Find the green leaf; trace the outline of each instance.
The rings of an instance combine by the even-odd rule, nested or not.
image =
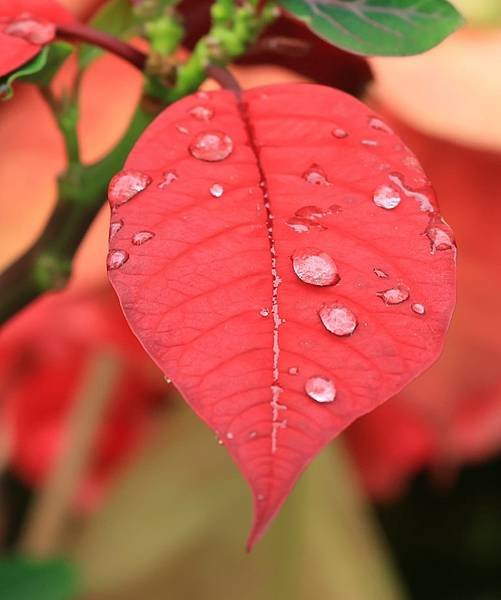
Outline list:
[[[26,82],[42,85],[49,85],[51,81],[63,63],[72,51],[72,46],[65,42],[55,42],[49,46],[45,46],[36,57],[18,69],[0,79],[0,99],[7,100],[13,96],[13,83],[18,79],[22,79]]]
[[[76,592],[76,580],[74,568],[61,560],[37,561],[19,557],[20,558],[5,559],[0,561],[0,599],[5,600],[69,600],[73,598]]]
[[[132,9],[132,3],[128,0],[110,0],[96,14],[89,24],[94,28],[125,40],[134,34],[137,22]],[[81,69],[86,68],[94,60],[104,53],[101,49],[91,45],[83,44],[80,50],[79,57],[79,64]]]
[[[462,24],[463,19],[459,12],[446,0],[279,0],[280,4],[288,11],[304,22],[318,35],[334,45],[354,53],[366,55],[395,56],[413,55],[426,51],[439,43]]]

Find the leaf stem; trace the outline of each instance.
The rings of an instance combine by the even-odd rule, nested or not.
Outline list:
[[[232,91],[238,96],[242,90],[238,81],[230,70],[218,65],[211,64],[206,68],[206,72],[207,76],[214,80],[224,89]]]

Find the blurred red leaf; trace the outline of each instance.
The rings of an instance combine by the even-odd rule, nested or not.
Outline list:
[[[174,382],[190,405],[221,437],[250,484],[254,494],[255,522],[248,544],[252,545],[278,510],[303,469],[324,445],[357,418],[397,392],[438,357],[454,304],[454,249],[450,232],[435,210],[432,189],[413,155],[369,109],[343,93],[321,86],[291,84],[244,91],[240,102],[227,90],[188,97],[167,109],[145,133],[132,152],[123,171],[111,182],[112,234],[108,264],[111,279],[133,330],[156,362]]]
[[[40,51],[43,46],[53,40],[55,33],[54,24],[68,23],[74,20],[70,12],[54,0],[0,0],[0,76],[7,74],[33,59]]]
[[[81,484],[76,498],[81,508],[86,510],[94,508],[118,469],[134,451],[147,432],[152,418],[162,401],[164,387],[162,378],[155,373],[141,348],[121,319],[114,298],[101,292],[87,295],[68,293],[43,299],[24,312],[5,327],[0,338],[0,379],[3,383],[2,398],[7,428],[11,436],[11,462],[14,469],[30,484],[37,485],[49,474],[60,453],[65,451],[65,429],[76,391],[90,357],[111,349],[123,362],[123,367],[105,418],[100,428],[87,476]]]

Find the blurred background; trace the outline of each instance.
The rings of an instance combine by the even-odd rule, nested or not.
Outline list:
[[[31,556],[64,556],[77,568],[81,600],[301,599],[380,600],[396,598],[475,600],[501,600],[501,0],[454,0],[469,21],[466,26],[429,53],[416,57],[359,59],[328,48],[295,25],[279,22],[270,35],[299,35],[303,41],[301,55],[277,54],[264,45],[232,70],[242,86],[312,79],[359,94],[392,125],[421,161],[438,194],[441,211],[455,231],[458,248],[458,305],[441,359],[399,395],[357,422],[317,459],[301,481],[264,540],[247,556],[242,549],[250,521],[250,498],[243,480],[211,433],[190,413],[129,332],[106,278],[108,208],[102,209],[80,249],[69,289],[40,299],[0,331],[0,542],[5,552],[19,550]],[[0,104],[0,268],[4,268],[35,239],[53,207],[57,174],[64,168],[63,144],[44,102],[35,87],[19,84],[14,100]],[[108,151],[124,130],[140,94],[141,76],[118,58],[103,56],[84,74],[80,131],[84,161],[93,161]],[[203,32],[206,2],[183,2],[191,39]],[[94,0],[61,0],[74,14],[87,19],[101,2]],[[60,74],[56,86],[64,86],[65,73]]]

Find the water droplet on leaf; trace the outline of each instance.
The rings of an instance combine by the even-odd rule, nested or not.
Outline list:
[[[306,283],[318,286],[329,286],[334,285],[339,282],[340,278],[336,265],[333,259],[326,253],[314,248],[305,248],[295,251],[292,257],[293,267],[294,271],[300,280]]]
[[[348,137],[348,133],[347,131],[343,129],[338,127],[339,128],[335,128],[332,130],[332,134],[335,138],[339,139],[343,139]]]
[[[196,106],[189,110],[189,114],[199,121],[207,122],[213,118],[214,114],[214,110],[209,107],[200,105]]]
[[[399,192],[389,185],[382,185],[377,187],[374,193],[373,198],[373,202],[379,207],[389,210],[396,208],[401,202],[401,197]]]
[[[298,367],[291,367],[288,369],[288,373],[293,376],[298,375],[299,371]]]
[[[405,184],[403,176],[398,173],[393,173],[389,175],[389,179],[408,197],[410,197],[417,201],[422,212],[434,212],[434,207],[430,199],[428,190],[419,190],[411,188]]]
[[[230,156],[233,150],[233,142],[231,137],[223,132],[219,131],[207,131],[199,134],[195,137],[189,147],[190,152],[196,159],[209,162],[217,162],[225,159]]]
[[[411,307],[412,311],[419,315],[424,315],[426,311],[425,306],[422,304],[418,303],[414,303]]]
[[[270,312],[268,308],[263,307],[263,308],[260,309],[259,314],[264,318],[270,317],[269,316]]]
[[[169,171],[165,173],[164,172],[163,180],[158,185],[159,188],[162,189],[168,186],[179,178],[176,172],[174,171]]]
[[[382,119],[372,116],[369,120],[369,124],[373,129],[387,133],[393,133],[393,131]]]
[[[23,15],[8,24],[3,31],[4,34],[24,39],[26,41],[36,45],[42,45],[47,44],[53,40],[55,36],[56,29],[54,24],[38,20],[28,15]]]
[[[325,215],[325,211],[321,208],[317,206],[306,206],[297,210],[295,213],[296,216],[306,219],[314,219],[323,218]]]
[[[224,193],[224,189],[222,185],[217,183],[214,183],[210,188],[210,193],[213,197],[217,198],[221,197]]]
[[[318,231],[323,231],[328,228],[307,218],[294,217],[286,221],[286,224],[297,233],[306,233],[312,229]]]
[[[134,234],[132,238],[132,243],[137,246],[143,245],[145,243],[152,239],[155,235],[155,234],[149,231],[141,231],[134,233]]]
[[[125,170],[116,174],[112,179],[109,185],[109,201],[112,208],[115,208],[127,202],[147,187],[152,181],[150,176],[139,171],[131,170]]]
[[[112,250],[108,253],[107,260],[107,270],[113,270],[117,269],[121,267],[126,263],[129,258],[129,254],[123,250]]]
[[[364,139],[361,141],[362,145],[373,147],[375,147],[379,146],[379,142],[375,140],[369,139]]]
[[[434,254],[438,251],[444,251],[449,250],[455,247],[455,243],[452,232],[448,225],[439,217],[430,219],[430,222],[425,232],[431,244],[431,253]]]
[[[390,305],[396,305],[408,300],[410,295],[409,290],[407,287],[400,285],[377,293],[376,295],[382,299],[385,304]]]
[[[305,391],[310,398],[320,403],[328,403],[333,402],[336,396],[336,389],[334,383],[329,379],[319,376],[315,376],[308,379],[305,384]]]
[[[324,305],[319,312],[319,316],[326,329],[337,336],[344,336],[351,335],[355,330],[358,324],[355,314],[348,308],[338,303],[334,303],[332,304]]]
[[[388,274],[384,271],[376,267],[373,270],[374,274],[379,278],[388,278]]]
[[[184,135],[188,135],[189,134],[189,130],[185,126],[177,125],[176,128],[178,132]]]
[[[109,240],[112,240],[116,235],[122,228],[124,224],[123,220],[118,220],[120,221],[112,222],[110,223],[109,234]]]
[[[303,173],[303,177],[309,184],[317,185],[330,186],[331,184],[327,179],[327,177],[323,169],[317,164],[313,164]]]

